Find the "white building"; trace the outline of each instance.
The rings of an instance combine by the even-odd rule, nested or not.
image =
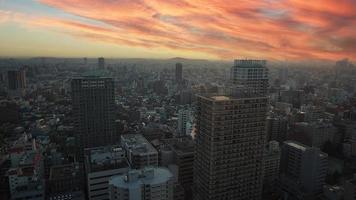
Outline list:
[[[141,170],[130,170],[127,174],[111,178],[109,182],[109,192],[110,200],[169,200],[173,200],[173,193],[174,181],[172,173],[168,169],[164,168],[145,168]]]
[[[85,165],[87,182],[88,196],[88,200],[104,200],[108,199],[108,182],[111,177],[121,175],[129,171],[129,166],[125,156],[125,151],[118,146],[107,146],[105,147],[101,147],[86,149],[85,152]]]

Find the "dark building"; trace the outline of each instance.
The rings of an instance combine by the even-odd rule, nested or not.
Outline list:
[[[314,147],[310,147],[294,141],[285,141],[282,147],[282,151],[280,163],[280,168],[281,172],[280,177],[280,181],[281,189],[287,199],[298,200],[312,199],[316,199],[322,192],[323,186],[325,183],[325,178],[327,173],[328,165],[328,155],[320,151],[320,149]]]
[[[73,164],[59,165],[51,167],[49,179],[48,184],[48,196],[52,199],[61,197],[70,196],[76,197],[75,199],[84,199],[84,176],[83,169],[79,163],[71,163]]]
[[[75,127],[78,132],[79,140],[81,144],[81,152],[84,148],[88,148],[107,145],[119,140],[119,136],[115,137],[115,117],[114,108],[115,104],[114,97],[114,82],[112,78],[107,78],[96,76],[86,76],[81,78],[74,78],[71,83],[72,89],[72,102]]]
[[[11,90],[15,90],[22,89],[26,88],[26,79],[25,70],[21,69],[19,70],[14,70],[8,71],[8,88]]]
[[[104,69],[105,67],[105,59],[103,57],[99,57],[101,58],[98,58],[98,68],[100,69]]]
[[[176,69],[175,73],[176,81],[177,83],[181,83],[183,78],[182,77],[182,71],[183,65],[180,63],[176,63]]]
[[[248,60],[237,60],[232,68],[232,80],[236,85],[232,86],[231,94],[221,95],[210,94],[198,95],[197,100],[197,116],[196,147],[194,165],[194,178],[196,199],[203,200],[225,200],[229,199],[250,200],[257,200],[261,199],[263,182],[264,144],[265,144],[266,116],[268,97],[265,96],[268,82],[267,74],[268,70],[265,66],[266,61]],[[251,91],[255,91],[248,94],[244,93],[247,87]]]

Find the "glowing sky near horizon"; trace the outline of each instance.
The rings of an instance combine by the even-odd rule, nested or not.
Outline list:
[[[345,58],[356,59],[356,0],[214,0],[36,0],[0,0],[0,56],[46,56],[69,57],[130,57],[161,58],[180,57],[214,59],[257,58],[285,60],[326,59],[332,60]]]

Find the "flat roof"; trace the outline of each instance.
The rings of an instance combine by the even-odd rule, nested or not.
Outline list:
[[[70,163],[72,164],[60,165],[59,165],[51,167],[50,171],[50,175],[49,180],[56,180],[64,178],[73,177],[79,176],[82,171],[82,169],[79,163]]]
[[[113,145],[111,146],[105,146],[85,149],[84,151],[85,155],[85,165],[88,171],[91,172],[103,171],[108,170],[121,168],[125,168],[129,167],[129,165],[125,156],[125,151],[118,145]]]
[[[139,188],[143,185],[154,185],[166,182],[173,178],[173,174],[166,168],[160,167],[156,168],[146,168],[142,170],[132,170],[128,173],[135,173],[135,172],[139,174],[138,179],[134,180],[131,180],[131,181],[127,178],[128,174],[126,174],[119,176],[112,177],[109,181],[109,184],[117,187],[128,188]],[[153,176],[145,176],[144,174],[144,170],[153,170]]]
[[[158,154],[157,150],[153,147],[151,143],[141,134],[126,134],[121,136],[121,142],[125,148],[130,150],[133,154],[149,154],[153,153],[154,154]]]
[[[285,141],[284,143],[289,145],[293,147],[301,150],[304,151],[306,150],[308,146],[305,145],[295,141]]]
[[[218,101],[230,100],[230,97],[226,96],[212,96],[209,98],[213,98],[211,99]]]

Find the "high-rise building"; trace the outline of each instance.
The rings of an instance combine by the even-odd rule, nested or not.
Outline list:
[[[313,199],[322,193],[322,191],[328,167],[328,155],[320,151],[320,149],[314,147],[310,147],[294,141],[285,141],[282,147],[282,151],[280,163],[281,173],[280,180],[281,184],[281,188],[285,195],[292,199]]]
[[[277,115],[275,116],[271,116],[267,117],[267,140],[270,141],[277,140],[275,141],[281,142],[285,141],[287,137],[288,125],[288,121],[286,117]]]
[[[80,200],[85,199],[84,186],[84,175],[82,166],[78,163],[70,163],[72,164],[58,165],[51,167],[50,174],[47,186],[47,196],[50,200],[54,200],[65,199],[70,197],[73,200]]]
[[[104,69],[105,67],[105,59],[103,57],[99,57],[98,60],[98,68],[100,69]]]
[[[237,60],[232,68],[232,81],[234,85],[231,94],[221,95],[210,94],[198,95],[197,99],[198,103],[196,141],[196,152],[194,164],[195,180],[195,192],[200,200],[247,199],[252,200],[261,198],[263,179],[263,165],[264,145],[266,138],[265,133],[266,115],[268,98],[266,97],[268,81],[266,61],[245,60],[239,61]]]
[[[179,136],[183,136],[186,135],[186,126],[188,122],[191,122],[192,114],[191,110],[189,109],[180,109],[178,112],[178,132]]]
[[[118,135],[114,135],[115,125],[114,127],[115,119],[114,108],[115,104],[114,97],[114,82],[112,78],[107,78],[96,76],[86,76],[81,78],[74,78],[71,83],[72,89],[72,102],[75,126],[78,132],[81,145],[81,151],[85,148],[97,147],[98,146],[103,146],[117,142],[119,139]]]
[[[127,174],[119,176],[112,177],[109,182],[109,194],[110,200],[173,200],[173,190],[174,182],[172,173],[168,169],[164,168],[145,168],[141,170],[130,170]]]
[[[268,146],[265,151],[264,160],[264,190],[274,190],[279,176],[280,157],[281,153],[279,145],[280,144],[276,141],[269,141]]]
[[[242,86],[251,93],[263,95],[267,95],[267,90],[269,83],[268,74],[269,70],[266,66],[268,61],[264,60],[235,60],[234,65],[231,69],[231,80],[234,85],[240,85]]]
[[[227,199],[259,199],[262,191],[263,167],[263,159],[265,135],[265,123],[267,103],[267,97],[242,98],[230,96],[205,96],[199,95],[198,100],[197,131],[196,140],[195,179],[197,193],[200,199],[212,200]]]
[[[19,70],[14,70],[8,71],[8,88],[11,90],[15,90],[22,89],[26,88],[26,76],[24,68]]]
[[[182,79],[182,75],[183,65],[180,63],[176,63],[176,68],[175,75],[176,81],[177,83],[181,83],[183,78]]]

